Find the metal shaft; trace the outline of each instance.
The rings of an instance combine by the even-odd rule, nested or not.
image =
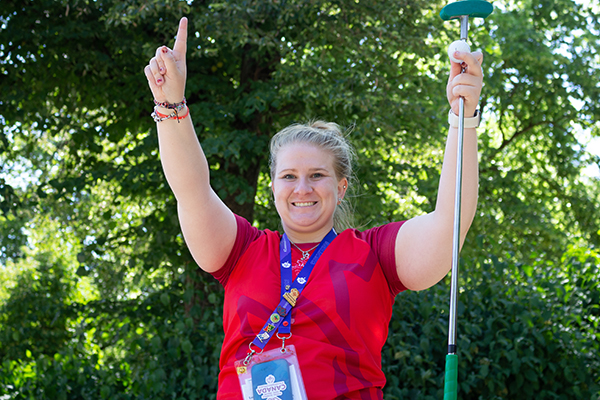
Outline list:
[[[449,310],[448,354],[456,354],[456,318],[458,283],[458,275],[460,248],[460,231],[461,209],[462,175],[463,153],[464,129],[464,100],[461,96],[459,100],[459,114],[458,133],[457,148],[456,171],[455,201],[454,208],[453,238],[452,257],[450,305]],[[466,41],[468,32],[468,16],[461,16],[461,39]]]

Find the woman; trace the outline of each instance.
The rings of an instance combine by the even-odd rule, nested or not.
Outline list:
[[[179,218],[187,245],[200,267],[217,278],[225,286],[224,324],[225,338],[221,354],[218,399],[243,399],[240,381],[234,364],[261,351],[294,344],[308,399],[381,399],[385,378],[381,368],[381,349],[386,339],[395,295],[404,289],[423,290],[437,283],[448,273],[451,262],[457,131],[455,117],[451,118],[436,207],[432,213],[361,232],[351,229],[336,233],[334,229],[336,214],[351,181],[351,150],[335,124],[319,122],[309,125],[293,125],[278,133],[271,143],[271,173],[273,194],[284,232],[259,231],[247,221],[231,212],[210,187],[208,165],[196,136],[188,109],[185,104],[187,18],[181,19],[174,48],[160,47],[144,71],[157,106],[153,115],[157,121],[161,158],[166,177],[177,199]],[[458,53],[454,56],[462,61],[467,70],[461,74],[461,64],[452,63],[447,89],[447,96],[453,113],[458,114],[459,95],[465,99],[465,115],[475,115],[482,86],[481,53]],[[475,117],[465,119],[461,235],[462,244],[474,216],[477,200],[478,177],[476,131],[470,127],[478,124]],[[282,280],[292,270],[292,286]],[[275,332],[269,318],[278,322]],[[303,283],[299,291],[293,292],[298,282]],[[291,248],[291,263],[284,260],[289,254]],[[281,306],[281,319],[276,315]]]

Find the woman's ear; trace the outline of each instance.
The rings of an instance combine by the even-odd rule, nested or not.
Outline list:
[[[343,199],[347,190],[348,182],[348,181],[345,177],[338,182],[338,199],[341,200]]]

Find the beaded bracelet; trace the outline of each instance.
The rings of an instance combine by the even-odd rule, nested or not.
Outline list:
[[[168,115],[164,114],[158,112],[155,107],[154,111],[151,115],[156,123],[161,122],[167,119],[176,119],[179,124],[180,120],[186,118],[189,114],[189,108],[188,106],[187,111],[184,115],[180,116],[178,114],[178,109],[174,109],[172,113]]]
[[[154,101],[155,106],[170,109],[174,109],[179,111],[183,109],[185,107],[186,103],[186,99],[184,96],[182,102],[173,104],[166,102],[159,102],[155,100]]]

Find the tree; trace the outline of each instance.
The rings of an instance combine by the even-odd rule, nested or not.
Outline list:
[[[22,258],[28,232],[44,229],[35,221],[40,214],[60,223],[56,235],[75,235],[79,245],[57,249],[75,252],[78,260],[66,270],[91,278],[99,292],[99,304],[86,304],[78,313],[111,322],[109,338],[95,337],[105,354],[123,360],[121,350],[136,342],[140,353],[152,348],[165,357],[182,346],[168,340],[152,345],[154,335],[169,339],[177,330],[162,325],[172,320],[202,323],[190,341],[218,347],[218,327],[202,325],[219,317],[214,310],[222,292],[213,279],[199,271],[186,248],[176,219],[176,204],[161,172],[153,121],[148,117],[152,104],[142,70],[159,45],[171,43],[178,18],[186,14],[190,20],[188,100],[197,131],[211,165],[212,185],[231,209],[262,227],[277,228],[278,219],[270,199],[266,156],[268,140],[280,127],[318,117],[352,127],[348,136],[359,152],[355,199],[359,224],[364,227],[410,217],[433,210],[445,135],[447,104],[444,93],[447,72],[446,45],[457,38],[457,22],[442,23],[437,14],[445,2],[415,1],[243,1],[209,2],[78,0],[20,2],[4,0],[0,9],[1,134],[0,144],[0,262]],[[468,279],[476,279],[494,256],[509,264],[548,267],[547,260],[558,260],[572,246],[595,249],[598,245],[600,218],[594,207],[600,199],[598,179],[581,176],[584,166],[600,161],[580,148],[576,133],[583,128],[598,137],[598,31],[597,4],[580,5],[574,1],[495,1],[496,11],[483,23],[473,22],[469,38],[485,52],[485,85],[481,104],[486,122],[480,131],[481,157],[480,211],[463,252]],[[160,367],[130,358],[128,375]],[[23,168],[30,183],[21,187],[10,177]],[[101,326],[87,321],[80,329],[87,332]],[[147,328],[144,335],[135,332],[142,325]]]
[[[499,250],[516,254],[523,259],[549,257],[558,258],[567,248],[566,244],[579,238],[597,247],[599,242],[599,221],[594,209],[598,199],[598,176],[590,180],[581,174],[583,164],[599,162],[598,156],[586,155],[577,138],[578,130],[589,129],[593,135],[598,135],[598,92],[597,61],[594,55],[598,48],[598,21],[591,8],[567,0],[551,5],[541,0],[517,3],[505,2],[505,11],[491,15],[489,23],[494,26],[494,43],[489,39],[482,42],[489,52],[484,104],[485,108],[494,110],[492,123],[482,134],[481,208],[483,216],[476,221],[476,231],[486,233],[485,244],[494,247],[500,242]],[[491,237],[487,233],[501,225],[497,236]]]
[[[109,2],[37,3],[24,8],[19,2],[5,2],[4,102],[5,137],[7,160],[30,159],[33,170],[54,171],[41,174],[38,194],[72,206],[98,191],[113,198],[116,205],[105,204],[100,212],[117,226],[133,216],[122,218],[122,201],[132,200],[137,205],[153,203],[138,213],[146,215],[146,222],[127,220],[128,228],[151,232],[142,241],[155,240],[149,247],[162,251],[182,245],[172,241],[178,234],[174,221],[164,224],[175,207],[156,160],[156,142],[147,114],[149,106],[144,78],[139,71],[159,44],[171,42],[170,29],[181,15],[189,13],[192,26],[190,43],[188,97],[198,132],[211,164],[214,188],[232,209],[251,220],[272,226],[277,224],[265,184],[267,141],[274,132],[289,123],[317,116],[355,126],[350,137],[360,151],[358,199],[359,221],[368,226],[431,211],[435,199],[444,121],[443,79],[445,60],[438,55],[458,28],[455,23],[442,24],[437,15],[440,5],[429,2],[393,3],[313,2],[309,5],[291,2],[207,3]],[[565,249],[565,230],[597,244],[599,222],[591,211],[598,192],[596,179],[591,186],[579,177],[582,166],[592,161],[578,146],[575,123],[597,131],[597,89],[593,54],[598,45],[590,10],[567,0],[551,10],[539,1],[519,4],[502,3],[484,25],[472,29],[474,41],[486,51],[486,84],[482,105],[491,122],[482,133],[482,212],[474,230],[485,234],[500,252],[519,252],[525,258],[538,246]],[[133,235],[112,229],[85,234],[98,239]],[[168,226],[167,240],[156,238]],[[42,131],[48,147],[38,145]],[[87,221],[85,215],[71,216],[72,220]],[[505,230],[490,229],[500,221]]]

